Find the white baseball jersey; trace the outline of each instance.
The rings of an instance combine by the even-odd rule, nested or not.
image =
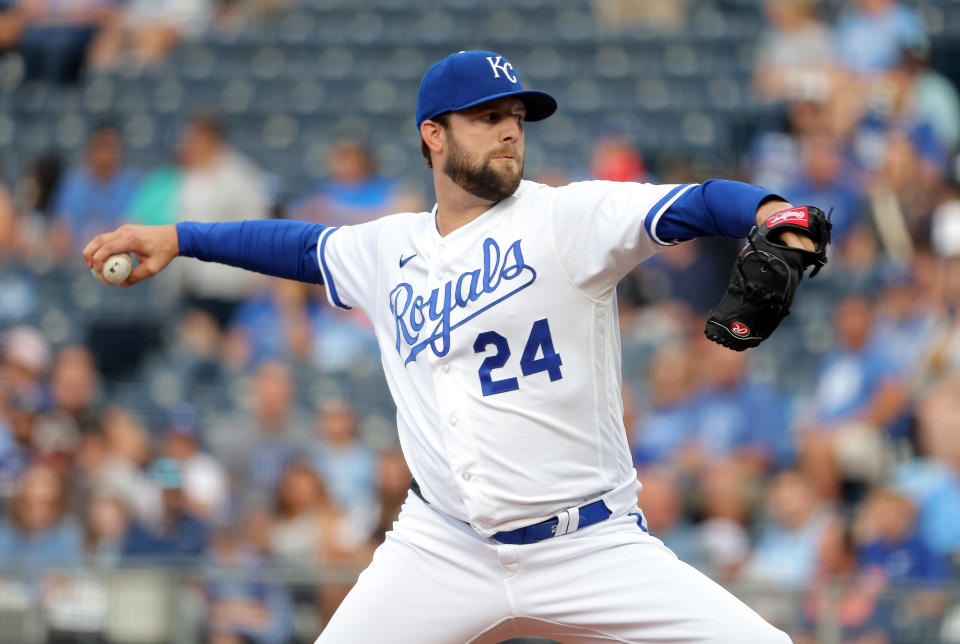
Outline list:
[[[615,286],[624,275],[658,250],[657,219],[689,187],[592,181],[555,188],[523,180],[517,192],[461,228],[441,238],[432,212],[398,214],[360,225],[325,229],[319,240],[318,255],[328,295],[334,306],[361,308],[374,323],[386,377],[398,410],[398,433],[406,459],[427,500],[446,514],[468,523],[483,537],[547,519],[565,509],[600,497],[616,515],[635,507],[638,485],[622,419],[620,348]]]

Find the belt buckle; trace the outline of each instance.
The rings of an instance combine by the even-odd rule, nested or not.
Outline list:
[[[554,536],[560,536],[574,532],[579,528],[580,512],[579,506],[575,506],[558,513],[557,518],[557,522],[551,529]]]

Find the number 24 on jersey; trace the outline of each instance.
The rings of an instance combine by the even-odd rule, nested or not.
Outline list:
[[[543,371],[547,372],[551,381],[562,379],[561,367],[562,363],[560,355],[555,351],[547,318],[543,318],[534,322],[520,359],[521,370],[524,377]],[[496,352],[484,359],[478,371],[483,395],[488,396],[520,389],[517,377],[493,379],[491,371],[504,367],[512,354],[507,339],[495,331],[486,331],[478,335],[473,346],[475,353],[485,353],[492,344]],[[538,353],[542,353],[542,357],[537,358]]]

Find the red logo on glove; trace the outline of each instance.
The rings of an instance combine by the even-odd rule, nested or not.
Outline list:
[[[767,219],[765,223],[768,229],[785,224],[790,224],[800,226],[805,228],[809,228],[809,214],[806,207],[799,207],[778,212]]]
[[[730,331],[735,335],[739,337],[747,337],[750,333],[750,329],[745,325],[739,322],[733,322],[730,326]]]

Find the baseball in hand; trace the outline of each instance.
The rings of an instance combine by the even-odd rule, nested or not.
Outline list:
[[[127,253],[121,253],[109,257],[104,263],[102,273],[98,273],[95,268],[91,268],[92,274],[100,281],[109,285],[118,285],[123,283],[127,279],[131,272],[133,267],[132,256]]]

